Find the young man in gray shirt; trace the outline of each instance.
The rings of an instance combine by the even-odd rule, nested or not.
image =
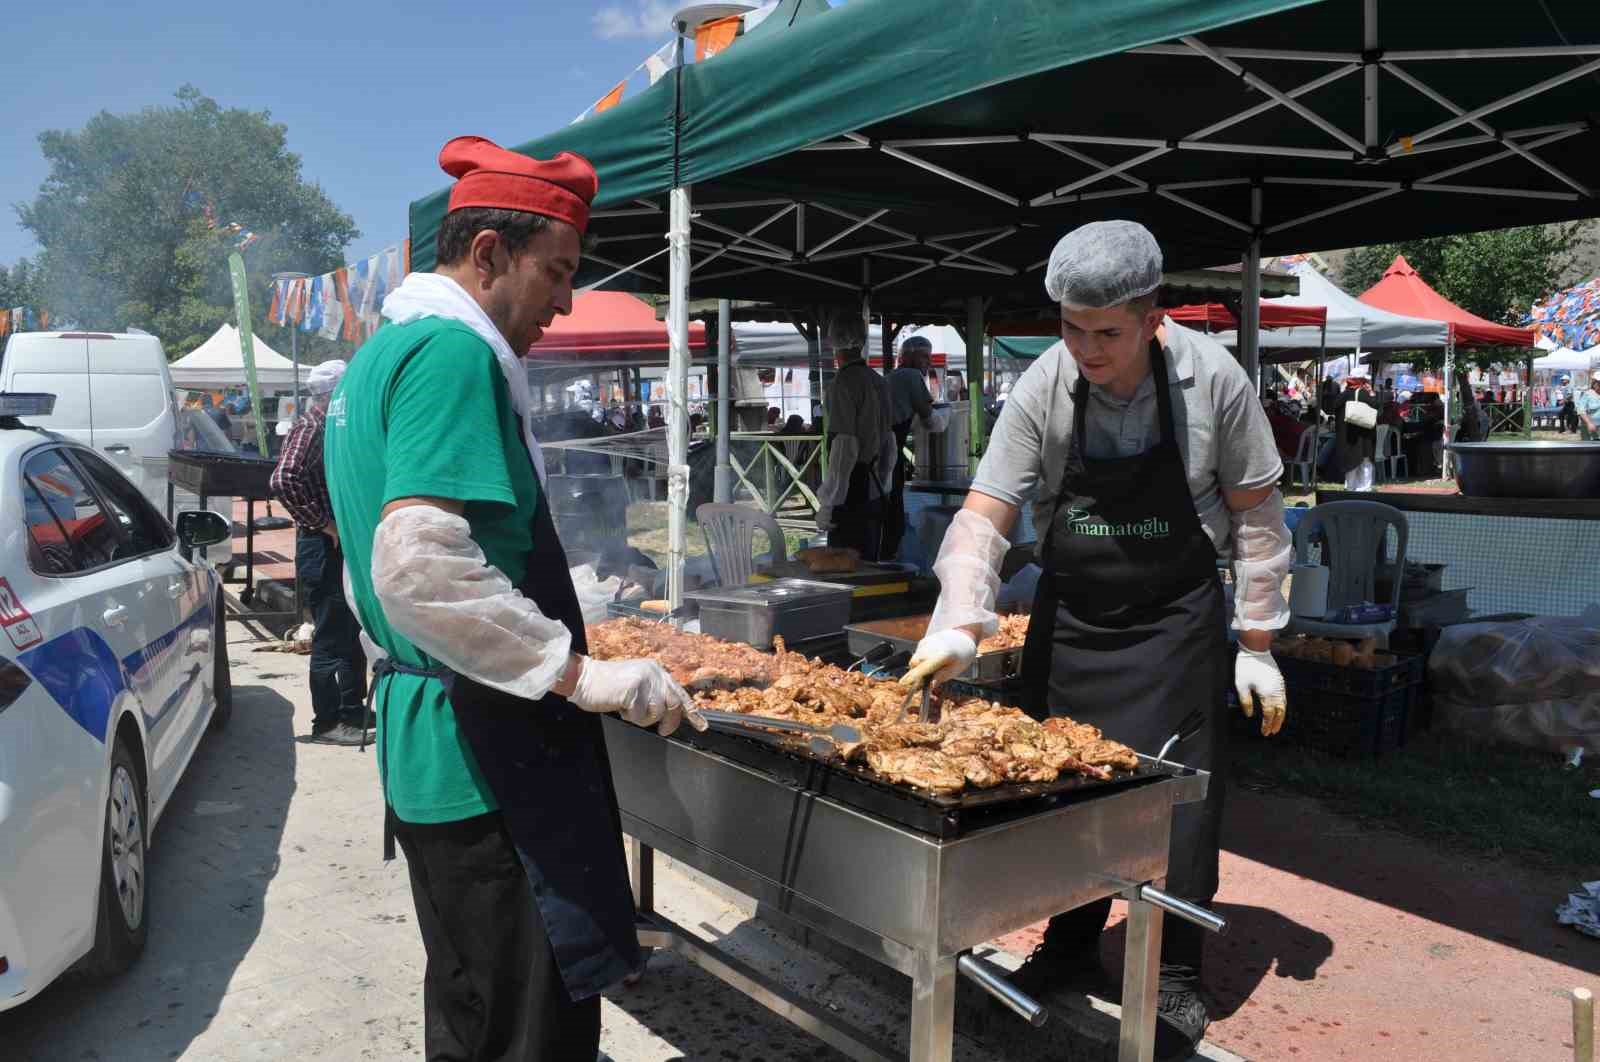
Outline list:
[[[1223,346],[1176,325],[1156,307],[1163,259],[1152,233],[1132,221],[1084,225],[1059,241],[1047,266],[1046,291],[1059,306],[1063,341],[1041,356],[1013,388],[964,507],[948,528],[934,569],[941,581],[940,600],[904,681],[911,685],[950,678],[972,665],[978,641],[995,630],[999,566],[1025,494],[1038,491],[1034,509],[1041,577],[1024,650],[1024,684],[1034,716],[1066,715],[1142,752],[1154,753],[1198,705],[1209,724],[1178,749],[1184,763],[1213,772],[1206,801],[1174,809],[1166,890],[1204,906],[1216,891],[1228,679],[1250,715],[1259,696],[1264,734],[1276,733],[1285,715],[1284,683],[1269,651],[1272,632],[1289,619],[1281,587],[1292,553],[1276,482],[1282,470],[1271,430],[1247,376]],[[1188,1057],[1210,1020],[1198,991],[1203,942],[1200,929],[1174,918],[1163,937],[1157,1057]],[[1094,971],[1110,897],[1052,919],[1044,941],[1016,977],[1022,987],[1040,993]],[[1230,661],[1218,557],[1232,555],[1240,652]]]

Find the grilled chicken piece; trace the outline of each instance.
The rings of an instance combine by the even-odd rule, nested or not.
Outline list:
[[[966,784],[965,770],[933,748],[901,748],[888,750],[874,749],[867,751],[867,764],[875,772],[891,782],[905,784],[939,794],[959,792]]]
[[[997,769],[989,759],[982,755],[968,755],[960,758],[966,782],[970,785],[979,788],[989,788],[1000,784],[1006,780],[1003,772]]]
[[[1084,762],[1092,766],[1103,766],[1132,771],[1138,767],[1138,759],[1136,753],[1126,745],[1113,741],[1102,739],[1090,743],[1077,749],[1077,755]]]
[[[1046,730],[1063,737],[1074,747],[1081,747],[1102,739],[1103,735],[1100,729],[1090,724],[1080,723],[1064,717],[1051,717],[1041,724]]]

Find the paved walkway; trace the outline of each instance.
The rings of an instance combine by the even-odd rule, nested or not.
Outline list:
[[[1553,909],[1577,883],[1502,863],[1469,858],[1398,833],[1365,828],[1306,799],[1234,788],[1226,804],[1220,890],[1215,908],[1231,920],[1228,934],[1208,940],[1207,981],[1215,1005],[1208,1040],[1250,1059],[1496,1062],[1572,1059],[1569,988],[1600,987],[1600,943],[1554,923]],[[1101,939],[1107,967],[1119,970],[1124,935],[1118,927]],[[1038,928],[1001,942],[1012,954],[1025,955],[1038,938]]]

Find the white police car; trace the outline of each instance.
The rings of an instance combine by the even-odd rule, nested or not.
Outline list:
[[[213,571],[186,558],[193,548],[225,540],[232,529],[220,515],[201,511],[179,513],[176,532],[123,474],[93,449],[43,430],[26,427],[18,417],[49,415],[53,396],[0,394],[0,1012],[28,1000],[74,964],[94,973],[114,973],[130,964],[145,945],[148,892],[146,862],[153,830],[208,726],[225,723],[232,704],[219,578]]]

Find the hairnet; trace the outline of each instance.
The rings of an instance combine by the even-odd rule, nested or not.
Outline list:
[[[1153,235],[1142,225],[1125,219],[1087,223],[1060,238],[1051,254],[1046,268],[1045,289],[1052,300],[1060,304],[1083,309],[1101,309],[1123,304],[1157,290],[1162,283],[1163,263],[1162,253]]]
[[[925,352],[931,354],[933,349],[931,341],[924,335],[914,335],[901,342],[900,353]]]
[[[306,381],[306,391],[312,395],[329,394],[337,385],[348,365],[345,360],[336,359],[319,364],[313,368]]]
[[[845,350],[861,350],[866,344],[866,326],[863,317],[858,313],[842,309],[831,318],[827,330],[828,346],[834,351]]]

